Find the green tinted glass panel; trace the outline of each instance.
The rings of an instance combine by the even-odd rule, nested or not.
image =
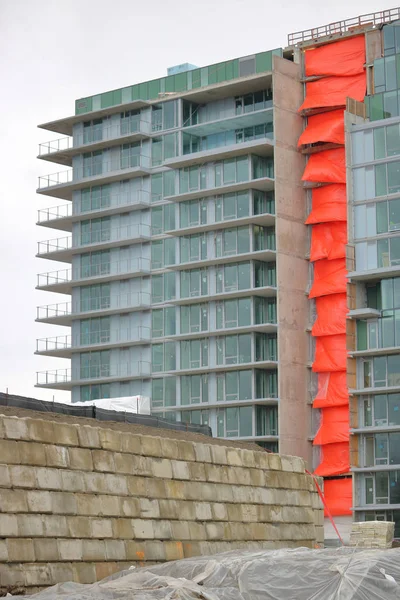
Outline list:
[[[381,165],[376,165],[375,170],[375,188],[376,196],[382,196],[387,194],[386,170],[386,163]]]
[[[165,78],[165,91],[168,92],[175,92],[175,76],[172,75]]]
[[[256,55],[256,71],[257,73],[267,71],[271,71],[272,69],[272,53],[270,52],[264,52]]]
[[[383,103],[383,93],[378,94],[369,97],[369,116],[372,121],[379,120],[384,118]]]
[[[366,321],[358,321],[357,324],[357,350],[366,350],[367,348],[367,325]]]
[[[112,92],[108,92],[101,94],[101,108],[105,108],[109,107],[113,105],[113,92],[111,91]]]
[[[208,67],[208,84],[214,84],[218,82],[217,75],[218,69],[220,68],[221,64],[216,64]]]
[[[147,82],[139,84],[139,98],[143,100],[147,100],[149,98],[148,93],[148,83]]]
[[[185,73],[180,73],[175,75],[175,91],[178,92],[187,90],[187,72],[183,72]]]
[[[192,88],[197,88],[201,86],[201,71],[200,69],[196,69],[192,71],[191,70],[192,80]]]
[[[132,86],[132,99],[133,101],[139,99],[140,97],[140,87],[139,85],[136,85]]]
[[[149,99],[155,99],[157,98],[160,91],[160,80],[153,80],[148,83],[148,95]]]
[[[387,203],[385,200],[384,202],[380,202],[376,204],[376,212],[377,232],[378,234],[388,232],[388,222]]]
[[[227,77],[226,76],[226,63],[219,63],[221,64],[217,65],[218,69],[217,70],[217,82],[221,82],[226,81]]]
[[[373,130],[374,140],[374,155],[376,159],[385,158],[386,154],[385,145],[385,127],[380,127]]]
[[[76,100],[75,105],[75,113],[77,114],[81,114],[92,111],[92,97]]]
[[[225,64],[226,80],[230,80],[234,78],[235,77],[234,72],[234,62],[236,61],[227,61]]]

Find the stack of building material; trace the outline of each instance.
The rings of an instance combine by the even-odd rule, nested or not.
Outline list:
[[[350,537],[350,546],[356,546],[360,548],[369,548],[384,549],[391,548],[394,535],[394,522],[380,521],[369,521],[365,522],[353,522]]]

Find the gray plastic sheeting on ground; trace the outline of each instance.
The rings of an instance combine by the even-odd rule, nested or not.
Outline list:
[[[88,585],[69,583],[59,584],[31,597],[37,600],[155,600],[374,600],[400,599],[400,549],[386,550],[357,550],[350,548],[316,550],[300,549],[253,551],[234,551],[214,556],[200,557],[166,563],[150,567],[126,570],[102,581]]]

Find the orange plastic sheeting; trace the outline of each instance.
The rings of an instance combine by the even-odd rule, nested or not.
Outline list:
[[[344,112],[343,109],[336,110],[308,117],[308,125],[301,135],[298,141],[298,146],[320,142],[327,142],[331,143],[344,144]]]
[[[331,294],[346,293],[347,279],[346,262],[344,258],[340,258],[333,260],[319,260],[314,263],[314,281],[308,298],[314,298]]]
[[[306,84],[306,94],[304,102],[299,108],[299,112],[307,110],[314,109],[334,107],[334,108],[345,107],[347,96],[361,102],[364,100],[366,89],[366,78],[364,72],[360,74],[346,77],[328,77],[315,81]]]
[[[328,75],[343,76],[349,76],[364,73],[364,65],[366,61],[365,54],[365,43],[364,36],[362,35],[322,46],[305,52],[305,72],[306,76]]]
[[[312,372],[340,371],[346,369],[347,365],[346,334],[339,334],[337,335],[322,336],[316,338],[315,355],[312,367]]]
[[[347,221],[347,209],[346,184],[331,184],[321,187],[312,189],[312,210],[305,223],[310,224],[341,221]]]
[[[317,261],[325,258],[329,260],[340,258],[344,258],[346,255],[347,233],[347,222],[332,222],[328,223],[316,224],[312,227],[311,238],[310,261]]]
[[[314,445],[322,445],[340,442],[345,442],[349,440],[349,407],[347,405],[322,409],[322,423],[314,439]]]
[[[335,148],[337,149],[325,150],[311,155],[308,161],[302,177],[302,181],[325,183],[346,183],[346,173],[345,152],[345,148]]]
[[[347,303],[347,298],[346,293],[323,296],[316,298],[316,307],[317,317],[312,329],[312,335],[315,337],[342,334],[346,333],[346,317],[348,312]]]
[[[339,371],[337,372],[324,372],[318,374],[318,391],[313,403],[313,408],[323,408],[335,406],[345,405],[349,403],[349,396],[347,384],[347,371]]]
[[[343,474],[349,472],[350,468],[349,445],[347,442],[340,442],[325,445],[321,447],[322,460],[320,464],[316,469],[314,473],[320,476],[330,476]]]
[[[352,505],[352,478],[339,478],[341,479],[325,480],[324,483],[324,497],[330,513],[333,516],[337,516],[352,515],[351,507]]]

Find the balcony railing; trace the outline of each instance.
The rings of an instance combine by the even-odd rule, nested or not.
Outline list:
[[[67,269],[39,274],[38,277],[38,287],[43,287],[56,284],[61,284],[77,280],[94,278],[103,276],[108,277],[115,275],[143,272],[150,272],[150,260],[145,258],[134,258],[108,263],[80,266],[82,265],[77,265],[73,270],[73,277],[71,269]]]
[[[71,304],[69,301],[64,303],[60,303],[48,305],[37,307],[37,320],[42,320],[46,319],[62,317],[67,316],[72,314],[71,308]]]
[[[122,137],[128,137],[136,133],[140,133],[144,135],[150,135],[151,131],[151,123],[134,117],[130,117],[115,122],[104,128],[102,124],[84,129],[83,133],[78,133],[71,137],[65,137],[39,144],[39,157],[44,156],[49,154],[67,151],[84,146]]]
[[[91,346],[110,344],[124,344],[132,342],[149,342],[151,338],[151,331],[149,327],[141,326],[131,328],[112,330],[108,329],[101,331],[83,333],[38,339],[36,346],[36,352],[47,352]]]
[[[76,369],[61,369],[37,373],[37,385],[41,386],[43,385],[66,384],[76,382],[79,386],[79,382],[92,379],[105,380],[113,378],[123,378],[148,377],[151,372],[151,362],[141,361],[130,363],[122,363],[112,367],[108,365],[87,366]]]
[[[97,199],[93,197],[88,203],[85,199],[81,199],[75,202],[40,210],[38,212],[38,223],[42,224],[49,221],[81,215],[90,215],[91,213],[120,207],[136,205],[150,205],[150,192],[143,190],[139,190],[129,194],[124,193],[120,194],[111,194]]]
[[[126,157],[121,156],[119,160],[107,162],[97,161],[92,159],[90,163],[75,167],[67,170],[44,176],[39,177],[38,189],[44,189],[55,186],[78,182],[93,177],[99,177],[108,173],[123,171],[139,167],[146,168],[151,168],[151,159],[143,155],[130,155]]]
[[[69,316],[86,312],[113,310],[151,306],[151,294],[147,292],[134,292],[132,293],[107,295],[103,297],[96,297],[85,299],[75,299],[72,303],[72,307],[70,302],[54,304],[37,307],[37,319],[42,320],[60,317]]]
[[[84,246],[94,244],[117,242],[130,239],[151,238],[151,230],[150,225],[144,224],[133,224],[120,227],[97,231],[81,232],[75,236],[69,236],[38,242],[38,254],[45,254]]]

